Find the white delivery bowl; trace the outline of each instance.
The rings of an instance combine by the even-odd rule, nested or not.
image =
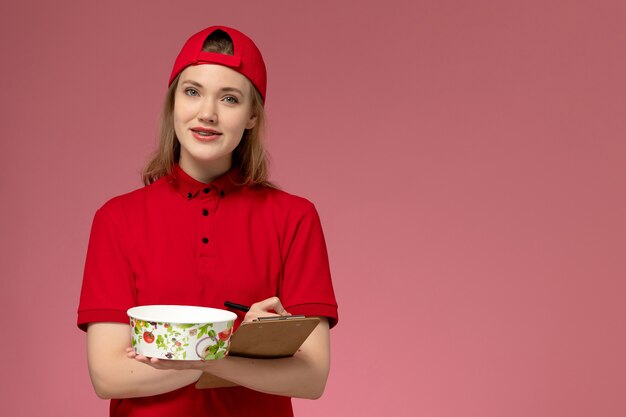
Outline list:
[[[172,305],[148,305],[130,308],[127,313],[130,318],[132,346],[136,353],[149,357],[174,360],[207,360],[220,359],[227,355],[236,314],[230,311],[204,307]]]

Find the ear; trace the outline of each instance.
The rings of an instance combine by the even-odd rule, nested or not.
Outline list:
[[[247,129],[251,129],[256,125],[258,117],[254,114],[253,113],[250,117],[250,118],[247,123],[245,128]]]

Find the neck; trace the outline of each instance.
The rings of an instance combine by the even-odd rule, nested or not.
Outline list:
[[[205,162],[203,161],[191,160],[188,158],[183,158],[182,153],[179,163],[181,169],[190,176],[196,180],[205,184],[213,181],[217,178],[228,172],[232,164],[231,158]]]

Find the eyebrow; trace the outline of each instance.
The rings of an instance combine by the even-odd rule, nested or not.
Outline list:
[[[244,96],[243,92],[240,90],[234,87],[224,87],[220,89],[220,91],[225,92],[233,92],[238,94],[242,96]],[[204,88],[203,85],[193,80],[186,80],[181,83],[183,84],[190,84],[199,88]]]

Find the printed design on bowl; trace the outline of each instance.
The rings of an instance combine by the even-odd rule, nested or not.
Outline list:
[[[219,359],[227,355],[230,337],[234,324],[233,320],[227,323],[227,329],[218,333],[213,329],[213,323],[201,324],[174,324],[155,322],[151,322],[130,318],[130,322],[132,330],[132,346],[135,350],[140,343],[150,344],[155,343],[158,350],[163,352],[161,358],[183,360],[187,360],[187,346],[197,340],[195,351],[199,358],[206,360]]]
[[[212,328],[206,333],[206,337],[199,339],[196,345],[196,354],[202,359],[207,360],[220,359],[228,355],[229,340],[232,333],[232,326],[229,325],[227,329],[221,332],[217,333]]]

